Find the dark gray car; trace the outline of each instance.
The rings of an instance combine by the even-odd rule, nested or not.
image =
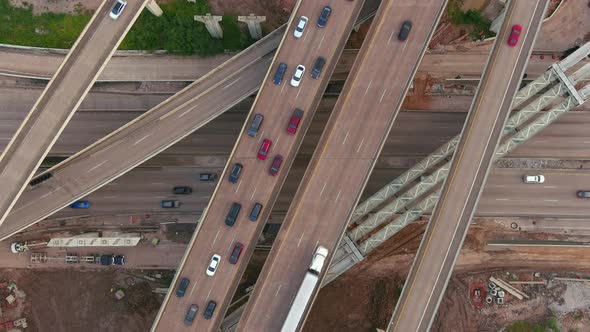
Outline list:
[[[249,220],[253,221],[257,221],[258,219],[263,206],[259,203],[255,203],[251,211],[249,216]]]
[[[212,318],[213,314],[217,304],[213,301],[211,299],[208,304],[203,316],[204,316],[204,318],[208,320]]]
[[[234,202],[230,208],[230,209],[227,215],[225,223],[230,227],[234,225],[237,219],[239,213],[241,209],[241,204]]]
[[[194,304],[192,304],[189,308],[185,316],[184,323],[188,326],[192,325],[193,322],[196,315],[198,311],[198,306]]]
[[[412,27],[412,22],[410,21],[404,21],[398,35],[398,40],[403,41],[405,41],[409,35],[410,32]]]
[[[260,128],[263,121],[263,115],[258,113],[258,114],[255,115],[252,121],[248,130],[248,135],[252,137],[255,137]]]
[[[318,57],[312,69],[311,73],[311,77],[315,79],[318,79],[320,75],[322,70],[325,63],[325,58],[321,57]]]

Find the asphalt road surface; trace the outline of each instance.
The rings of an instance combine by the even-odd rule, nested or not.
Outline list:
[[[109,14],[114,1],[105,0],[97,10],[54,76],[0,157],[0,183],[2,183],[2,195],[0,195],[0,223],[5,219],[33,175],[67,124],[99,74],[142,10],[147,0],[131,0],[117,20],[110,19]]]
[[[333,70],[361,8],[362,2],[333,2],[329,20],[325,28],[317,28],[316,21],[325,4],[310,0],[304,0],[297,3],[289,28],[277,52],[274,62],[260,90],[251,112],[250,120],[256,112],[264,115],[262,126],[255,138],[247,136],[243,129],[229,160],[228,165],[200,223],[177,273],[177,278],[188,277],[194,287],[181,299],[172,293],[168,294],[153,326],[154,331],[184,331],[192,329],[184,324],[183,317],[191,304],[196,304],[204,311],[209,301],[213,300],[218,304],[212,319],[205,320],[202,314],[198,314],[193,324],[201,331],[215,331],[221,322],[263,228],[264,224],[277,197],[305,133],[309,125]],[[304,115],[296,135],[287,135],[286,128],[295,108],[303,109]],[[224,221],[230,207],[235,201],[243,205],[234,227],[227,226]],[[298,64],[303,64],[307,69],[298,88],[290,86],[289,81]],[[307,16],[309,21],[301,39],[294,39],[293,30],[301,14]],[[289,65],[282,85],[275,85],[272,80],[276,69],[281,61]],[[318,56],[325,57],[326,63],[318,81],[309,76]],[[213,254],[221,254],[221,261],[213,278],[204,273]],[[234,246],[238,241],[246,246],[236,265],[229,264],[228,259]],[[270,139],[273,143],[265,161],[255,158],[263,139]],[[227,181],[229,170],[236,163],[242,164],[243,168],[238,182],[233,184]],[[248,215],[256,201],[264,206],[257,222],[248,221]],[[269,176],[269,168],[276,155],[284,156],[277,176]]]
[[[339,242],[352,212],[361,194],[403,100],[404,96],[444,8],[445,0],[422,1],[418,4],[413,0],[397,1],[383,1],[340,98],[337,103],[300,186],[290,207],[280,232],[238,326],[238,331],[279,331],[289,311],[294,297],[309,266],[312,255],[319,244],[333,251]],[[397,37],[400,28],[405,20],[413,21],[413,27],[406,42],[399,41]]]
[[[118,56],[116,53],[98,79],[99,82],[134,82],[157,81],[183,81],[190,82],[199,79],[218,66],[229,59],[233,55],[219,55],[211,58],[191,57],[184,57],[168,55],[159,56],[131,55],[127,54]],[[449,51],[445,53],[426,54],[417,73],[432,73],[436,75],[462,75],[470,77],[480,76],[483,71],[490,49],[480,47],[467,51]],[[32,51],[1,49],[0,54],[0,75],[49,79],[56,70],[63,59],[62,55]],[[343,78],[350,69],[358,51],[350,49],[344,52],[334,73],[336,78]],[[529,76],[542,74],[554,61],[549,55],[543,59],[537,58],[531,59],[526,71]]]
[[[488,171],[513,99],[519,84],[547,6],[548,0],[509,2],[506,12],[506,17],[482,78],[478,93],[469,114],[443,190],[425,234],[387,331],[428,331],[436,313],[452,271],[456,258],[464,239]],[[522,24],[522,32],[517,45],[512,47],[506,44],[514,24]]]

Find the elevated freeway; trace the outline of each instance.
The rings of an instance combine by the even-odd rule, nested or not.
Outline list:
[[[411,82],[446,3],[442,0],[420,1],[398,1],[383,1],[343,90],[342,94],[338,100],[306,172],[290,206],[281,229],[238,326],[238,331],[279,331],[287,315],[313,253],[318,245],[334,250],[346,227],[351,214],[362,193],[403,101],[404,96]],[[406,42],[397,39],[399,30],[405,20],[412,20],[413,28]]]
[[[131,0],[118,19],[114,20],[108,16],[114,2],[105,0],[99,7],[43,92],[0,157],[0,183],[2,183],[2,195],[0,195],[0,225],[16,202],[41,163],[67,124],[96,79],[146,4],[148,0]]]
[[[531,1],[510,2],[506,10],[506,17],[486,66],[479,89],[465,124],[450,170],[449,176],[443,187],[442,192],[413,264],[387,331],[428,331],[432,323],[472,217],[502,132],[517,90],[548,4],[547,0]],[[514,24],[522,25],[522,32],[518,44],[512,47],[505,44]]]
[[[320,28],[314,23],[325,4],[310,0],[299,0],[289,21],[289,25],[252,108],[210,202],[206,209],[177,272],[172,287],[176,287],[180,278],[187,277],[197,286],[190,289],[186,296],[178,298],[172,292],[168,293],[152,327],[153,331],[182,331],[190,329],[183,322],[184,315],[192,303],[204,309],[211,300],[218,304],[210,321],[198,315],[193,323],[202,331],[216,331],[220,325],[263,228],[286,177],[301,142],[314,114],[334,68],[362,6],[362,1],[332,3],[332,12],[325,28]],[[319,79],[314,81],[306,73],[298,88],[290,86],[288,76],[298,64],[304,64],[310,71],[319,55],[324,57],[326,62]],[[287,134],[286,128],[295,108],[305,111],[296,133],[292,135]],[[250,137],[245,133],[255,113],[264,115],[262,127],[256,137]],[[272,82],[275,71],[279,63],[286,63],[289,68],[286,80],[280,86]],[[293,30],[301,15],[309,17],[310,21],[302,37],[297,40],[293,35]],[[228,226],[224,221],[233,203],[240,203],[243,209],[236,217],[235,224]],[[256,155],[264,138],[273,142],[266,160],[259,160]],[[239,179],[234,183],[228,182],[228,175],[236,162],[244,166]],[[220,255],[221,259],[214,276],[207,276],[205,272],[214,254]],[[235,265],[227,262],[237,242],[244,244],[244,249]],[[260,203],[263,207],[256,222],[247,219],[254,203]],[[282,156],[282,163],[275,176],[268,173],[275,156]]]
[[[162,55],[157,56],[116,53],[96,81],[101,82],[164,82],[169,81],[192,82],[201,78],[235,55],[225,54],[209,58]],[[488,49],[481,50],[479,48],[465,51],[450,51],[439,53],[426,53],[417,73],[430,73],[436,76],[443,75],[461,75],[472,79],[481,76],[489,53]],[[0,48],[0,76],[31,78],[49,80],[63,59],[62,55],[34,51],[10,50]],[[338,63],[334,73],[334,79],[344,79],[350,70],[358,53],[357,49],[346,49]],[[555,60],[550,56],[546,56],[542,59],[536,57],[528,63],[526,73],[537,77]],[[360,15],[361,20],[369,16],[364,14],[373,12],[380,1],[374,0],[367,0],[365,4],[364,13]]]
[[[43,173],[52,174],[51,178],[25,191],[12,213],[8,215],[7,222],[0,227],[0,237],[4,238],[29,226],[99,188],[172,145],[257,91],[274,55],[277,46],[286,27],[282,26],[250,47],[156,107],[54,167]],[[375,0],[370,0],[357,17],[361,21],[374,14]]]

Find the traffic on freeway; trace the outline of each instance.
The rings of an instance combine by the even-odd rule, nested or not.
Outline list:
[[[451,274],[452,269],[466,233],[489,169],[513,100],[519,85],[535,39],[543,19],[545,11],[549,2],[545,0],[534,1],[510,2],[506,10],[506,17],[497,38],[473,104],[465,124],[459,144],[454,155],[448,178],[429,224],[387,331],[428,331],[431,325]]]
[[[188,251],[178,270],[176,279],[189,278],[193,286],[182,299],[168,294],[152,328],[155,331],[182,330],[187,328],[182,319],[192,303],[204,308],[213,303],[215,308],[211,316],[197,315],[193,322],[203,331],[214,331],[219,326],[269,214],[277,197],[305,133],[309,125],[340,54],[361,8],[361,2],[340,2],[331,6],[327,15],[326,5],[315,1],[304,0],[298,2],[292,14],[288,27],[228,162],[219,183],[191,241]],[[319,79],[311,78],[310,72],[321,55],[326,61],[320,71]],[[236,264],[228,264],[232,252],[239,241],[244,247]],[[308,21],[303,28],[295,29],[302,16],[308,17]],[[302,117],[296,124],[293,120],[294,110],[302,110]],[[209,266],[213,269],[213,277],[204,272]],[[214,255],[220,255],[220,262],[214,262]],[[257,203],[262,206],[261,211],[256,211]],[[262,115],[262,120],[255,119],[257,114]]]
[[[306,271],[309,260],[318,245],[325,246],[331,253],[337,246],[353,210],[361,195],[401,105],[402,101],[443,10],[445,0],[431,0],[418,3],[412,2],[383,1],[342,93],[334,109],[306,172],[291,204],[275,243],[238,325],[239,331],[278,331],[285,320],[290,321],[292,310],[303,310],[301,325],[311,305],[298,300],[300,287],[304,287],[309,277]],[[309,298],[314,298],[318,288],[310,290],[314,295]]]
[[[0,181],[3,187],[3,193],[0,197],[0,224],[3,222],[57,139],[60,135],[101,71],[141,12],[148,0],[131,0],[125,11],[110,0],[104,0],[84,30],[75,43],[56,73],[0,156]]]

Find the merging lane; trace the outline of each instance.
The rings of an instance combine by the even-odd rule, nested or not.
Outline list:
[[[43,160],[69,121],[98,76],[146,4],[147,0],[130,0],[118,19],[114,20],[108,16],[114,1],[104,0],[77,40],[61,65],[0,157],[0,182],[2,186],[0,198],[0,225],[4,220]]]
[[[443,190],[425,234],[387,331],[428,331],[436,313],[452,271],[458,253],[461,247],[474,212],[497,146],[514,97],[517,90],[548,4],[549,0],[524,0],[510,2],[506,11],[506,17],[491,54],[477,94],[467,119]],[[506,44],[511,30],[514,24],[522,25],[522,32],[518,43],[513,47]]]
[[[361,195],[403,101],[404,97],[445,5],[445,0],[414,1],[410,0],[383,0],[341,96],[338,101],[287,214],[281,229],[238,326],[238,331],[279,331],[287,315],[314,252],[318,245],[334,250],[343,234],[352,212]],[[397,40],[400,28],[405,20],[412,20],[413,27],[406,41]]]
[[[190,243],[188,251],[182,261],[171,289],[175,289],[181,276],[189,278],[192,283],[184,297],[178,298],[173,292],[169,292],[155,321],[152,331],[186,331],[198,326],[199,331],[215,331],[219,326],[235,291],[296,154],[297,150],[314,114],[334,68],[362,6],[362,1],[331,1],[332,11],[325,28],[318,28],[316,21],[325,4],[312,0],[299,0],[290,20],[289,26],[255,101],[249,117],[238,139],[221,179]],[[296,134],[291,136],[285,131],[295,108],[303,110],[304,114]],[[247,136],[245,131],[256,113],[264,114],[264,121],[256,137]],[[242,209],[232,227],[225,225],[226,214],[234,202],[241,203]],[[183,319],[191,303],[200,306],[200,313],[195,317],[193,328],[185,326]],[[303,64],[307,69],[298,88],[291,86],[289,82],[298,64]],[[307,16],[309,21],[302,37],[296,40],[292,33],[301,15]],[[280,62],[289,65],[281,86],[271,82]],[[312,79],[310,73],[318,56],[324,57],[326,62],[318,80]],[[265,161],[258,160],[256,155],[264,138],[273,142]],[[228,260],[234,246],[238,241],[245,246],[236,265],[229,264]],[[205,273],[213,254],[221,255],[221,260],[213,278]],[[237,183],[230,183],[227,178],[235,162],[244,166]],[[272,177],[268,171],[276,155],[282,155],[283,161],[277,175]],[[251,222],[248,217],[255,202],[261,203],[263,208],[257,221]],[[211,319],[207,320],[202,316],[209,301],[215,301],[217,306]]]

